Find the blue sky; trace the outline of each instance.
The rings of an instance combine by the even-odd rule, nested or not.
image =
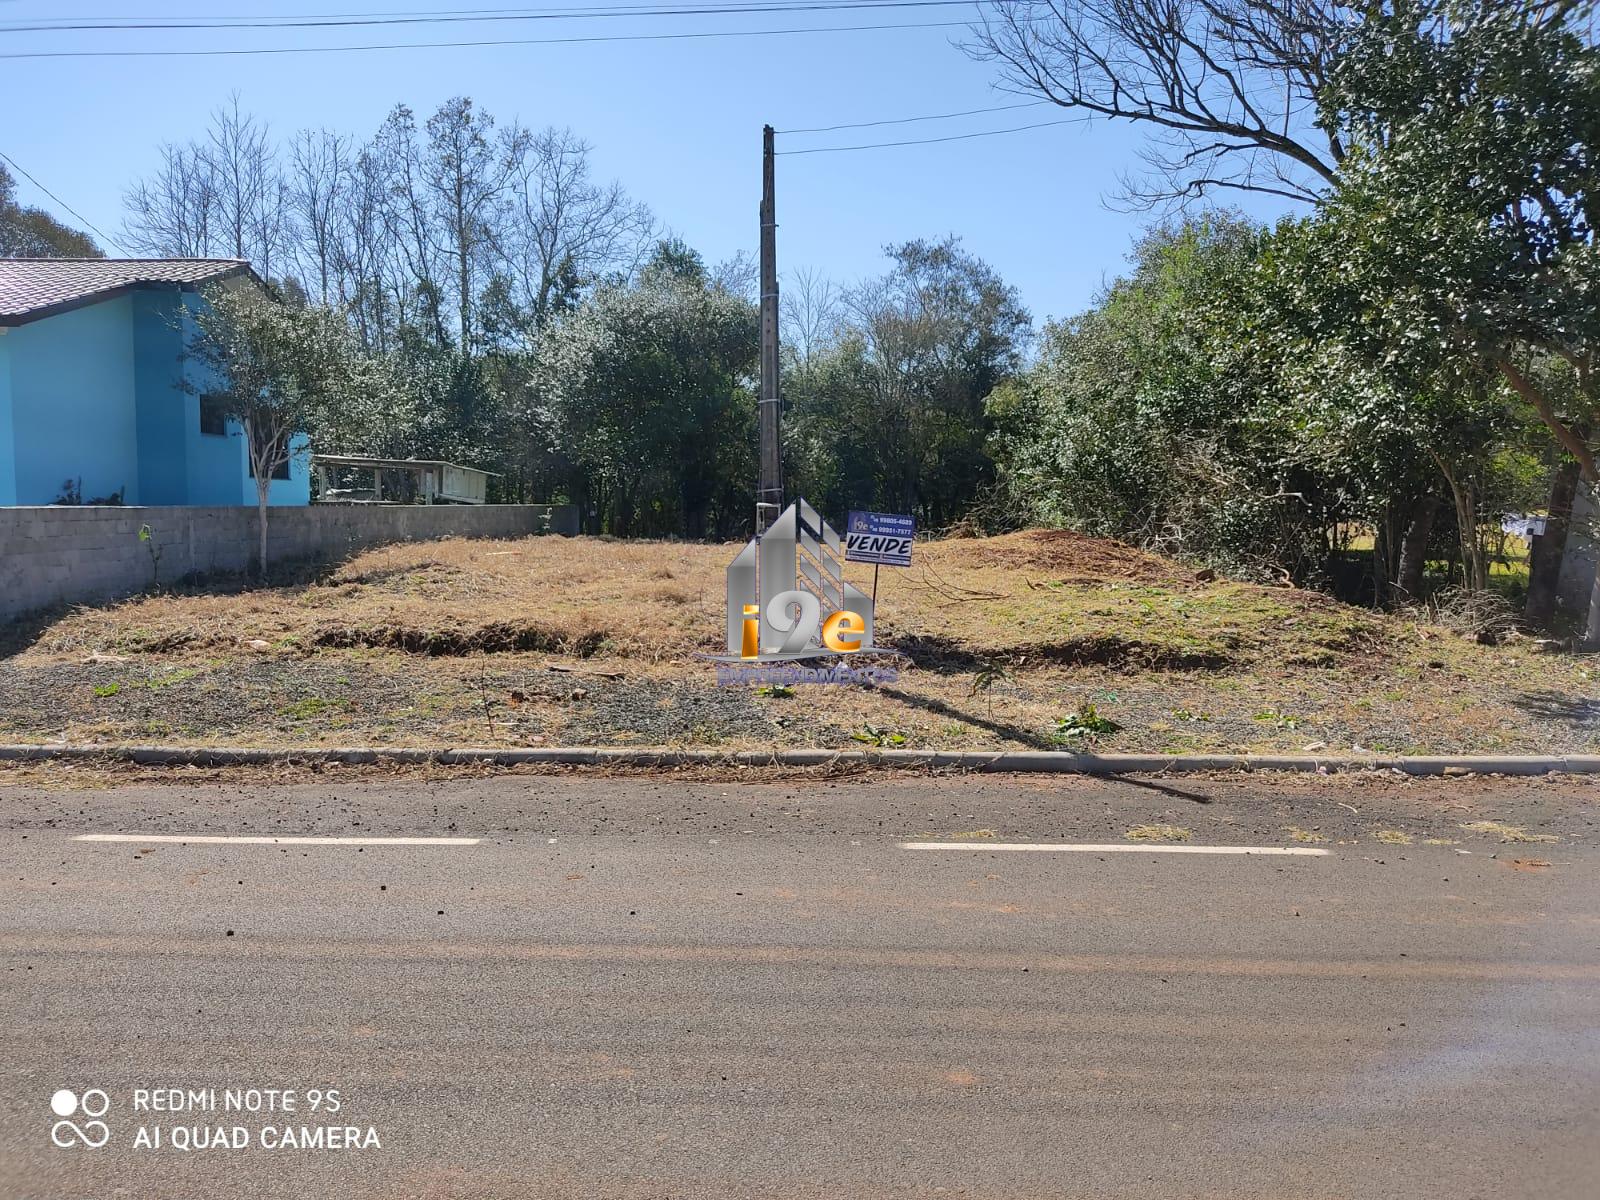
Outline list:
[[[210,58],[77,58],[0,60],[0,103],[12,117],[0,135],[0,148],[97,227],[116,236],[125,186],[155,166],[159,143],[195,137],[232,90],[280,136],[319,125],[368,137],[395,102],[407,102],[422,118],[451,94],[467,94],[498,118],[571,127],[592,143],[599,173],[619,180],[712,262],[756,249],[761,127],[767,121],[780,130],[949,112],[1018,102],[998,89],[994,68],[969,59],[955,44],[966,31],[947,27],[772,37]],[[1081,310],[1104,280],[1120,272],[1131,240],[1152,217],[1109,209],[1120,172],[1137,168],[1140,131],[1096,122],[920,146],[779,158],[779,265],[785,274],[804,265],[846,282],[880,271],[885,242],[955,233],[1018,288],[1037,321]],[[886,11],[482,23],[302,31],[0,32],[0,51],[302,46],[967,20],[975,6]],[[165,17],[274,16],[315,13],[437,11],[455,7],[441,0],[246,0],[207,7],[185,0],[0,0],[0,24],[109,14]],[[1069,115],[1048,107],[901,126],[779,138],[779,150],[938,136],[1026,124]],[[20,197],[72,219],[24,179]]]

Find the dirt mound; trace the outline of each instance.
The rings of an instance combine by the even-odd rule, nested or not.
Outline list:
[[[1092,582],[1117,579],[1140,583],[1173,585],[1195,582],[1195,573],[1172,561],[1120,542],[1063,529],[1059,530],[1030,530],[962,544],[960,550],[963,558],[974,563],[1040,571],[1057,580]]]
[[[315,630],[310,640],[313,646],[338,649],[365,648],[388,649],[429,656],[462,656],[475,653],[547,652],[587,658],[597,652],[605,640],[603,633],[592,631],[576,635],[532,625],[501,622],[475,627],[421,627],[393,624],[370,626],[323,625]]]
[[[938,672],[959,673],[976,670],[993,661],[1071,666],[1101,666],[1133,670],[1168,671],[1221,671],[1238,665],[1228,654],[1218,651],[1180,647],[1112,634],[1075,637],[1044,643],[1031,643],[988,652],[977,651],[952,638],[934,634],[908,634],[891,637],[888,644],[906,655],[916,666]]]

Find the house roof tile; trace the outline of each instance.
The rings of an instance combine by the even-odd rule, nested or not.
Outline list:
[[[245,260],[224,259],[79,259],[0,259],[0,326],[16,326],[135,289],[187,289],[251,269]]]

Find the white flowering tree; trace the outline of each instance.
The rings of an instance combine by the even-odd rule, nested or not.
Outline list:
[[[258,567],[264,577],[268,563],[267,528],[270,490],[273,477],[289,465],[304,433],[317,427],[320,414],[389,384],[387,371],[361,354],[342,315],[330,308],[285,304],[260,288],[235,282],[208,288],[194,315],[195,333],[185,353],[201,370],[185,373],[185,387],[220,400],[224,415],[240,425],[256,487],[258,508]]]

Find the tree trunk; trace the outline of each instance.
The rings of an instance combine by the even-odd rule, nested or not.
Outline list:
[[[1462,482],[1442,459],[1434,454],[1434,459],[1451,490],[1457,522],[1458,541],[1462,552],[1464,586],[1471,592],[1487,591],[1488,570],[1477,528],[1476,495],[1471,479]]]
[[[257,485],[258,501],[258,565],[260,578],[265,582],[268,562],[267,553],[268,498],[270,487],[270,472],[266,473],[263,480],[262,473],[258,471]]]
[[[470,353],[471,308],[472,300],[470,293],[471,285],[469,251],[467,244],[463,241],[460,257],[458,285],[461,294],[459,304],[460,348],[463,355]]]
[[[1591,590],[1589,609],[1583,641],[1581,646],[1583,650],[1591,652],[1600,650],[1600,562],[1596,563],[1596,577]]]
[[[1387,504],[1383,516],[1374,523],[1374,543],[1372,555],[1373,597],[1373,607],[1380,609],[1388,607],[1391,593],[1389,564],[1392,520]],[[1336,528],[1334,542],[1339,543]],[[1360,588],[1358,578],[1356,586]]]
[[[1594,450],[1589,443],[1586,429],[1576,424],[1569,425],[1560,419],[1549,399],[1508,360],[1500,364],[1501,372],[1521,398],[1532,407],[1563,448],[1576,459],[1580,466],[1580,478],[1590,489],[1593,496],[1600,497],[1600,471]],[[1592,590],[1582,647],[1586,651],[1600,650],[1600,564],[1597,565],[1596,581]]]
[[[1553,477],[1544,534],[1533,537],[1530,544],[1530,576],[1524,614],[1524,622],[1531,627],[1540,628],[1548,626],[1554,615],[1560,576],[1567,541],[1572,506],[1580,473],[1579,463],[1567,460],[1558,468]]]
[[[684,516],[684,535],[688,540],[695,541],[705,540],[707,524],[707,506],[704,502],[686,501]]]
[[[1589,652],[1600,651],[1600,556],[1596,556],[1596,575],[1591,591],[1589,607],[1581,649]],[[1600,481],[1596,480],[1590,472],[1584,470],[1582,482],[1587,485],[1591,499],[1600,499]]]
[[[1401,543],[1398,567],[1395,584],[1397,602],[1414,602],[1420,599],[1428,550],[1433,524],[1439,508],[1438,497],[1427,495],[1416,504]]]

